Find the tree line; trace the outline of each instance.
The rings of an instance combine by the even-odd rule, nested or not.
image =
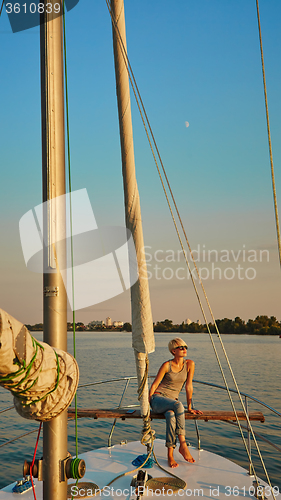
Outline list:
[[[281,322],[277,321],[276,317],[272,316],[270,317],[264,315],[260,316],[257,316],[254,320],[250,319],[246,322],[239,317],[237,317],[233,320],[227,318],[221,319],[217,319],[216,322],[220,333],[225,334],[238,334],[273,335],[281,335]],[[173,324],[172,320],[166,319],[162,321],[154,323],[154,332],[202,333],[207,333],[208,331],[206,324],[201,324],[193,322],[187,324],[183,322],[180,324]],[[132,332],[132,325],[126,321],[122,328],[105,327],[97,326],[88,331],[114,331],[118,332],[123,331]],[[39,323],[34,325],[24,325],[31,331],[43,331],[43,323]],[[80,322],[76,324],[76,331],[85,331],[85,327],[83,323]],[[209,323],[209,328],[212,333],[216,332],[214,324]],[[68,330],[73,330],[73,323],[67,323]]]
[[[237,316],[234,320],[226,318],[222,319],[216,319],[216,323],[221,334],[238,334],[273,335],[281,335],[281,322],[277,321],[276,317],[272,316],[270,317],[264,315],[260,316],[257,316],[254,320],[250,319],[246,322]],[[208,331],[206,324],[200,324],[192,322],[189,324],[183,323],[174,325],[172,321],[166,318],[164,321],[158,322],[154,325],[154,332],[169,332],[192,333],[207,333]],[[214,324],[210,323],[208,325],[212,333],[216,332]]]

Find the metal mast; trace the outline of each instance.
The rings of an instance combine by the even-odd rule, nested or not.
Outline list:
[[[154,351],[154,343],[153,326],[146,264],[144,256],[144,245],[139,196],[135,172],[135,165],[133,141],[129,80],[126,57],[124,59],[124,49],[127,54],[124,8],[124,0],[111,0],[111,8],[113,23],[113,40],[118,108],[122,161],[122,169],[124,189],[125,206],[126,226],[132,233],[135,245],[139,272],[139,280],[131,287],[132,325],[133,345],[135,352],[138,379],[139,384],[145,372],[146,361],[146,354]],[[147,383],[141,401],[141,409],[143,416],[149,412],[148,395],[148,388]],[[117,25],[114,26],[114,19]],[[123,41],[120,43],[120,36]]]
[[[64,118],[64,87],[63,58],[62,15],[54,15],[54,4],[60,4],[62,14],[62,0],[49,0],[53,7],[50,14],[45,13],[41,19],[40,36],[41,71],[42,148],[43,186],[43,202],[54,199],[65,194],[65,141]],[[65,244],[54,247],[57,240],[65,241],[65,210],[62,204],[52,203],[44,213],[44,276],[43,280],[44,292],[44,341],[52,346],[67,351],[67,302],[66,293],[61,274],[60,269],[65,269]],[[67,479],[61,476],[61,461],[67,457],[67,410],[61,414],[49,422],[44,423],[43,432],[43,500],[66,500],[67,494]]]

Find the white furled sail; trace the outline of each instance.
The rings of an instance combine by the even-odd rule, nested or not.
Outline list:
[[[45,421],[51,420],[65,410],[70,404],[75,394],[79,378],[79,369],[76,361],[69,353],[54,348],[43,342],[39,342],[33,338],[26,327],[0,308],[0,385],[11,391],[14,396],[14,404],[17,411],[23,418]]]
[[[126,226],[131,232],[133,236],[138,264],[139,278],[131,289],[132,325],[132,344],[135,351],[137,373],[139,386],[146,372],[146,358],[148,353],[153,352],[155,348],[152,317],[144,248],[141,214],[138,190],[135,173],[135,167],[131,113],[129,82],[126,57],[126,41],[124,7],[123,0],[111,0],[111,9],[113,24],[113,37],[116,81],[122,160],[122,168],[124,188]],[[146,382],[140,402],[142,415],[147,415],[149,411],[148,394],[148,387]]]

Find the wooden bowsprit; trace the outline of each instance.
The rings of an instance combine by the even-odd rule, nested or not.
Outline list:
[[[78,419],[83,417],[96,419],[119,418],[122,420],[129,419],[142,419],[139,408],[135,410],[129,409],[90,409],[81,408],[77,410]],[[185,420],[224,421],[236,421],[235,413],[230,411],[206,411],[202,414],[192,414],[185,411]],[[248,413],[249,420],[264,422],[265,418],[262,412],[257,411]],[[165,419],[165,415],[152,412],[150,414],[151,420],[156,419]],[[74,408],[68,408],[68,418],[72,420],[75,416],[75,412]],[[239,420],[246,420],[245,412],[239,411],[237,414]]]

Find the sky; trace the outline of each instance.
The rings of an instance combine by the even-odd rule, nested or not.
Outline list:
[[[128,53],[186,230],[215,317],[240,317],[245,320],[263,314],[280,318],[280,269],[277,249],[255,0],[175,0],[145,0],[134,2],[126,0],[125,7]],[[23,323],[42,322],[42,276],[27,269],[23,257],[19,233],[19,220],[26,212],[42,202],[39,43],[39,27],[13,34],[4,8],[0,21],[1,120],[0,245],[0,306]],[[98,226],[124,226],[124,213],[119,136],[110,17],[105,2],[100,0],[81,0],[66,16],[72,183],[74,191],[86,187]],[[136,170],[140,194],[153,317],[154,322],[167,318],[178,324],[188,318],[194,321],[203,319],[179,249],[177,238],[136,106],[132,101]],[[260,0],[260,10],[277,192],[277,198],[281,196],[280,88],[281,66],[281,5],[279,0]],[[130,321],[130,291],[109,300],[77,311],[76,319],[85,323],[110,317],[114,320]]]

